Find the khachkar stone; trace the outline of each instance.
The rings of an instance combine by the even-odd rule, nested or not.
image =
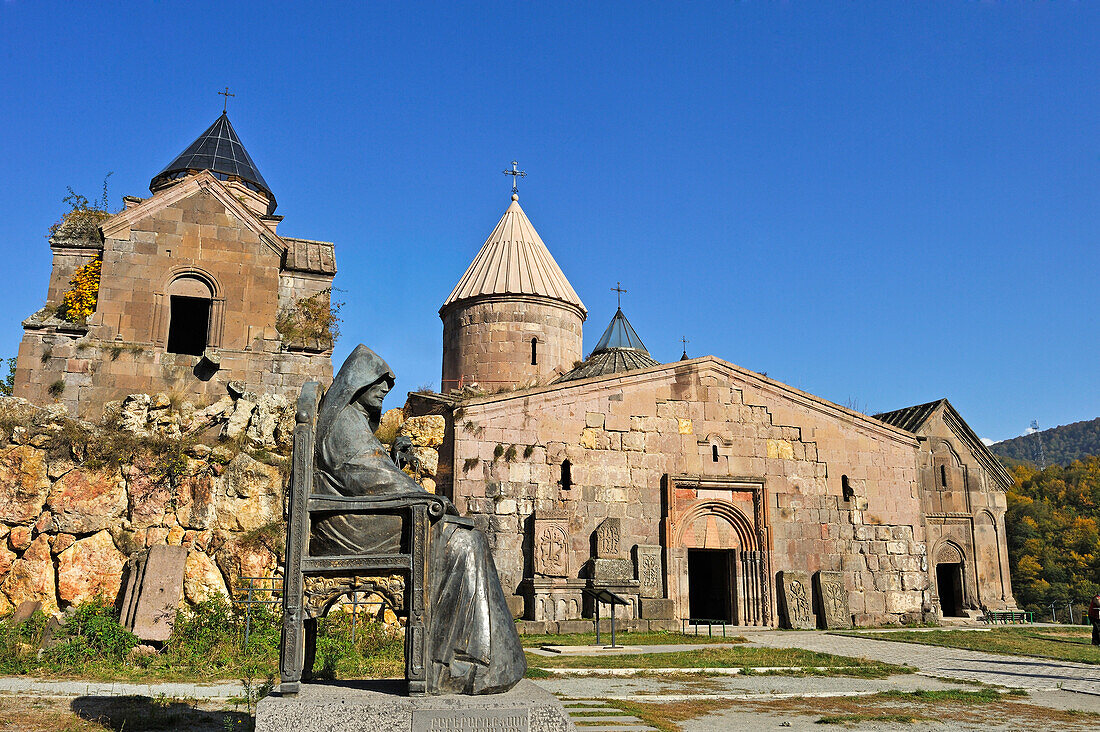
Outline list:
[[[568,577],[569,540],[568,536],[567,515],[561,511],[545,514],[536,514],[534,521],[534,571],[537,576],[550,577]]]
[[[166,641],[170,636],[183,589],[187,550],[180,546],[157,545],[151,548],[130,562],[127,568],[127,580],[123,596],[121,624],[142,640]]]
[[[655,545],[636,545],[634,549],[637,575],[640,596],[644,598],[660,598],[664,597],[662,554],[662,547]]]
[[[596,528],[596,557],[603,559],[621,558],[623,556],[621,539],[622,533],[620,518],[607,518]]]
[[[780,571],[777,576],[779,609],[781,627],[792,629],[811,629],[816,628],[816,618],[813,612],[810,576],[807,572],[795,571]]]
[[[852,628],[852,619],[849,607],[847,591],[844,585],[843,573],[835,571],[818,571],[815,575],[815,586],[823,627],[827,629],[844,628]]]

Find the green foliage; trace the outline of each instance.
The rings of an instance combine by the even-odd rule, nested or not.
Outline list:
[[[104,679],[239,679],[244,684],[247,696],[239,701],[250,709],[270,688],[278,671],[281,616],[269,605],[253,605],[250,621],[241,606],[234,606],[220,596],[177,612],[172,635],[156,656],[129,656],[129,652],[140,640],[119,625],[116,611],[100,599],[78,606],[55,636],[56,643],[42,654],[38,652],[49,619],[39,611],[19,624],[0,617],[0,676],[47,672]],[[403,639],[400,629],[391,628],[359,613],[354,643],[351,638],[352,615],[335,609],[319,623],[315,671],[329,678],[372,678],[400,676],[403,670]],[[245,642],[246,623],[250,632]]]
[[[532,445],[527,445],[524,450],[523,454],[524,458],[530,458],[534,452],[536,446]]]
[[[1007,458],[1010,463],[1028,462],[1036,465],[1040,465],[1040,456],[1039,443],[1041,438],[1046,463],[1067,466],[1073,461],[1083,459],[1089,455],[1100,455],[1100,417],[1092,420],[1078,422],[1011,439],[992,445],[989,449],[998,457]]]
[[[8,370],[7,374],[0,383],[0,396],[12,396],[15,377],[16,363],[17,360],[14,356],[7,359]]]
[[[508,447],[504,454],[504,458],[506,462],[510,463],[515,461],[517,457],[517,450],[514,444]]]
[[[331,349],[340,335],[339,324],[342,320],[337,316],[344,303],[332,299],[332,289],[328,288],[310,297],[299,300],[292,306],[280,312],[276,322],[276,328],[286,343],[293,345],[308,345],[312,342],[319,342],[322,348]]]
[[[495,447],[493,452],[494,460],[502,457],[505,453],[505,449],[502,444],[498,443]]]
[[[47,388],[48,394],[55,399],[60,397],[63,393],[65,389],[65,384],[63,380],[59,379],[50,384]]]
[[[1013,591],[1018,603],[1027,609],[1038,610],[1051,602],[1086,601],[1100,590],[1100,529],[1098,511],[1100,504],[1100,456],[1091,456],[1065,467],[1054,465],[1041,472],[1032,466],[1020,465],[1013,469],[1015,481],[1007,496],[1008,504],[1006,523]]]
[[[139,639],[120,625],[118,615],[113,606],[107,605],[100,596],[91,601],[79,605],[63,627],[61,642],[49,649],[45,654],[49,661],[64,666],[80,666],[91,661],[103,661],[119,663],[125,660],[129,651],[139,643]]]

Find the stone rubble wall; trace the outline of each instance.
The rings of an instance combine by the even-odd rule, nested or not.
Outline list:
[[[118,426],[101,427],[69,420],[60,404],[41,408],[17,398],[0,398],[0,614],[27,600],[41,600],[46,611],[55,612],[100,595],[110,603],[118,598],[127,559],[158,543],[187,547],[183,601],[193,603],[212,596],[230,597],[242,577],[264,577],[282,573],[279,564],[285,541],[284,499],[290,463],[285,456],[293,425],[293,408],[282,397],[241,394],[200,410],[174,409],[164,395],[132,395],[108,408]],[[439,458],[435,449],[442,441],[442,418],[403,419],[400,409],[386,414],[396,433],[411,437],[419,469],[407,471],[428,490],[435,490],[432,478]],[[90,458],[86,440],[116,438],[121,434],[136,440],[114,465]],[[141,447],[140,439],[168,438],[164,455]],[[213,434],[212,445],[185,438]],[[219,445],[218,436],[229,438]]]

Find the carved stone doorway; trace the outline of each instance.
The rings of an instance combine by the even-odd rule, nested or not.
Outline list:
[[[733,550],[687,549],[690,618],[696,620],[719,621],[724,624],[733,623],[734,591],[733,571],[734,569]]]
[[[940,600],[942,615],[952,617],[961,617],[965,615],[963,611],[963,579],[961,563],[938,563],[936,567],[937,590]]]

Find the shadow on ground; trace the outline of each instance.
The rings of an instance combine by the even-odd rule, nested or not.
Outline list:
[[[203,708],[194,702],[136,696],[111,697],[107,696],[81,696],[73,700],[70,706],[73,713],[85,720],[96,723],[116,732],[140,730],[192,730],[198,732],[223,732],[227,730],[248,730],[252,728],[251,716],[244,711]]]

